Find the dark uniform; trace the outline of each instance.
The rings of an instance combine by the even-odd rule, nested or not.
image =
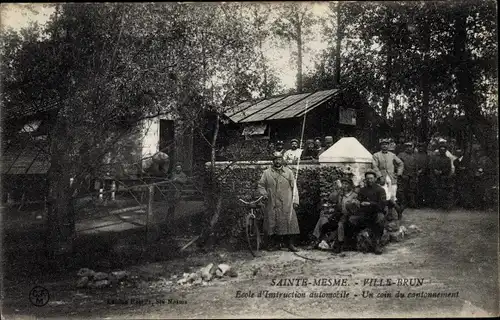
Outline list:
[[[474,175],[472,182],[472,186],[474,203],[475,208],[485,209],[494,199],[491,197],[496,197],[496,195],[493,195],[492,188],[496,183],[496,174],[494,165],[492,161],[484,154],[480,154],[477,158],[479,158],[473,163]]]
[[[453,163],[455,168],[454,185],[455,186],[454,190],[456,202],[459,206],[466,208],[470,208],[472,206],[471,191],[471,184],[470,182],[473,178],[472,170],[470,160],[468,157],[462,156],[456,159],[455,159]]]
[[[444,154],[440,152],[440,154],[433,156],[430,163],[432,183],[434,196],[433,195],[432,203],[433,207],[437,208],[438,207],[448,209],[452,206],[452,190],[451,167],[451,160]],[[440,151],[444,147],[440,146]]]
[[[417,207],[423,207],[424,203],[429,202],[429,190],[431,189],[429,175],[429,160],[430,158],[427,153],[427,146],[422,143],[418,145],[418,151],[415,155],[415,162],[417,173],[416,190],[415,195]]]
[[[384,213],[386,204],[386,193],[384,189],[376,183],[371,184],[373,185],[368,185],[360,189],[358,196],[358,200],[361,206],[357,214],[349,216],[349,225],[356,232],[363,230],[364,228],[368,228],[372,230],[376,246],[375,253],[381,253],[380,248],[380,241],[382,237],[384,229],[385,219]],[[369,171],[364,175],[373,174],[376,178],[376,173]],[[369,206],[363,206],[363,202],[369,202]]]
[[[411,152],[404,151],[397,156],[403,161],[404,165],[404,170],[402,176],[401,189],[400,193],[401,199],[401,204],[405,207],[410,206],[408,207],[415,208],[416,206],[416,199],[415,195],[417,187],[417,165],[415,155],[411,149]],[[413,145],[410,143],[406,143],[405,146],[413,149]]]

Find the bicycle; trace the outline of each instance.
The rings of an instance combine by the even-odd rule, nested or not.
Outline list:
[[[257,210],[262,211],[260,202],[263,198],[263,195],[254,201],[248,202],[240,198],[239,201],[246,205],[251,211],[246,215],[245,220],[245,231],[248,247],[252,255],[256,257],[261,245],[261,235],[259,226],[262,221],[262,214],[256,214]]]

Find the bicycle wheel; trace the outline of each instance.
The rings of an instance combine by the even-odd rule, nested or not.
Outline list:
[[[246,218],[246,226],[245,228],[248,247],[252,255],[255,257],[257,256],[257,253],[260,249],[260,244],[261,240],[260,231],[258,225],[257,220],[252,214],[248,214]]]

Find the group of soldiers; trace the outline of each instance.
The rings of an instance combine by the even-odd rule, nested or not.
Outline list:
[[[405,143],[405,150],[397,155],[389,150],[390,140],[382,139],[380,145],[380,151],[373,154],[373,168],[365,172],[364,180],[360,186],[355,186],[351,178],[338,181],[339,188],[333,190],[329,198],[331,210],[321,214],[313,234],[315,238],[313,247],[317,247],[328,231],[336,230],[333,250],[336,254],[344,250],[344,242],[346,238],[356,234],[363,230],[370,229],[373,240],[373,250],[377,255],[383,252],[381,240],[386,222],[393,219],[401,220],[404,209],[408,207],[416,208],[424,206],[438,207],[448,209],[456,203],[465,207],[472,206],[481,207],[485,192],[494,180],[494,169],[489,159],[480,150],[472,161],[464,156],[461,149],[455,149],[455,158],[451,158],[446,141],[441,141],[437,149],[429,152],[426,144],[418,144],[416,150],[412,142]],[[305,158],[303,150],[298,149],[298,140],[291,140],[291,149],[283,152],[282,142],[278,142],[272,155],[273,165],[264,171],[258,184],[260,194],[265,198],[264,230],[266,237],[266,246],[271,250],[285,241],[290,251],[297,251],[293,240],[300,232],[296,213],[299,203],[299,199],[294,172],[289,165]],[[327,149],[319,148],[313,141],[308,149],[317,151],[312,157]]]
[[[283,154],[284,160],[287,164],[296,164],[299,160],[309,160],[318,159],[320,154],[326,150],[333,145],[334,141],[332,136],[325,136],[323,143],[320,137],[316,137],[315,139],[310,139],[306,140],[305,147],[304,149],[299,148],[299,143],[298,139],[292,139],[290,142],[291,148],[285,151],[284,148],[284,143],[282,140],[278,140],[276,144],[272,143],[269,144],[269,153],[272,159],[274,152],[279,152]]]
[[[396,174],[390,177],[392,184],[400,187],[395,192],[395,196],[403,207],[418,208],[426,206],[436,208],[449,209],[456,205],[466,208],[483,208],[488,205],[488,197],[489,189],[494,186],[495,168],[492,162],[480,148],[471,156],[466,156],[463,149],[457,148],[451,153],[445,140],[439,142],[437,150],[428,150],[427,145],[423,143],[418,144],[416,150],[414,144],[410,142],[404,144],[405,150],[396,155],[387,150],[387,144],[384,140],[380,152],[374,154],[374,169],[380,168],[383,173],[386,165],[380,161],[385,149],[393,160]]]

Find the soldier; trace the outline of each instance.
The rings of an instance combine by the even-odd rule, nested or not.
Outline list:
[[[494,165],[490,158],[488,157],[482,149],[476,151],[475,160],[473,164],[474,170],[474,176],[472,184],[475,206],[476,208],[485,209],[489,203],[489,202],[493,200],[490,190],[496,183],[495,174],[496,174]]]
[[[454,161],[455,172],[454,175],[454,194],[456,202],[459,206],[466,208],[470,208],[472,203],[471,202],[471,186],[470,182],[473,177],[471,170],[471,166],[470,159],[464,155],[463,150],[459,148],[455,152],[457,158]]]
[[[333,138],[332,136],[325,136],[325,145],[324,150],[326,150],[331,147],[334,143]]]
[[[419,208],[423,206],[425,202],[429,200],[427,195],[430,187],[429,176],[428,178],[429,170],[429,157],[427,153],[427,145],[424,143],[419,143],[417,146],[417,152],[415,155],[415,159],[417,174],[417,181],[416,194],[415,196],[416,200],[416,204]]]
[[[389,139],[382,139],[380,145],[381,143],[381,151],[377,152],[373,155],[373,168],[376,173],[378,178],[381,179],[384,184],[384,188],[386,192],[387,200],[393,202],[397,201],[396,195],[398,178],[403,174],[404,166],[403,161],[393,153],[389,151]]]
[[[357,198],[358,196],[354,189],[354,185],[351,179],[344,178],[340,181],[342,181],[342,190],[337,201],[337,206],[336,210],[338,218],[336,228],[337,226],[337,240],[334,244],[333,251],[335,253],[341,253],[344,249],[345,232],[345,228],[350,216],[357,213],[359,209],[360,204]]]
[[[371,169],[365,172],[366,186],[365,186],[359,190],[358,197],[360,208],[358,214],[349,216],[349,225],[352,226],[354,231],[359,231],[365,228],[369,228],[372,230],[375,244],[374,251],[377,255],[383,253],[381,242],[385,221],[385,214],[386,194],[384,189],[376,183],[377,177],[377,173]]]
[[[400,195],[402,196],[401,203],[403,207],[409,206],[411,208],[415,208],[416,206],[415,192],[416,190],[417,169],[416,160],[414,153],[414,148],[412,142],[407,142],[403,145],[405,146],[405,151],[400,153],[398,156],[404,163],[404,170],[402,176],[401,190]]]
[[[279,152],[283,154],[284,152],[284,144],[282,140],[278,140],[275,145],[275,150],[273,150]]]
[[[314,141],[316,152],[317,150],[318,156],[322,153],[323,153],[325,149],[323,149],[321,141],[321,138],[320,137],[316,137]]]
[[[450,158],[446,155],[447,149],[447,143],[441,142],[439,146],[439,154],[432,157],[430,163],[433,192],[433,197],[432,204],[434,208],[439,208],[450,209],[452,205],[452,194],[451,173],[452,171]]]
[[[260,194],[267,200],[264,212],[264,231],[267,236],[280,236],[287,239],[288,249],[293,252],[299,251],[294,245],[292,236],[300,234],[296,212],[299,204],[299,197],[296,183],[293,172],[287,167],[283,165],[283,155],[277,151],[274,155],[273,165],[264,171],[258,183],[258,189]],[[266,239],[268,244],[270,239]]]
[[[306,147],[302,153],[301,155],[301,159],[304,160],[311,160],[318,159],[318,152],[315,146],[314,140],[310,139],[309,138],[306,142]]]
[[[286,163],[290,165],[297,164],[300,158],[302,153],[302,149],[299,149],[299,141],[296,139],[292,139],[291,142],[291,149],[287,150],[284,154],[283,156]]]

